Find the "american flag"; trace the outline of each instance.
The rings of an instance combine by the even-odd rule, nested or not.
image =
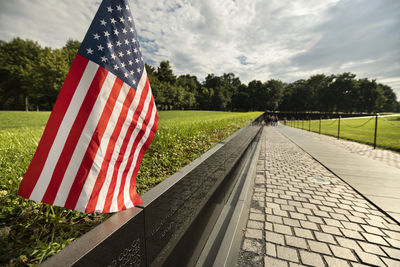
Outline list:
[[[158,117],[139,45],[135,27],[127,0],[104,0],[101,4],[68,73],[34,156],[20,186],[18,194],[23,197],[42,202],[84,212],[116,212],[142,203],[136,191],[136,178],[143,155],[149,146],[157,129]]]

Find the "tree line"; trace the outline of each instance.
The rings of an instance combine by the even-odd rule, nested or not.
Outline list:
[[[232,73],[225,73],[220,76],[208,74],[201,83],[196,76],[188,74],[176,76],[168,61],[163,61],[156,67],[146,64],[146,68],[158,110],[185,109],[233,111],[249,111],[258,110],[342,112],[363,112],[400,111],[400,105],[391,87],[367,78],[358,78],[352,73],[333,74],[329,75],[319,74],[290,83],[286,83],[275,79],[264,81],[254,80],[245,85]],[[80,45],[79,41],[69,40],[61,49],[54,49],[40,46],[37,42],[16,38],[8,42],[0,41],[0,109],[7,110],[51,110],[55,102],[60,89]]]

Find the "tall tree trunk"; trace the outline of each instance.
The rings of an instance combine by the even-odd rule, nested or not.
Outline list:
[[[29,111],[29,105],[28,98],[29,97],[25,96],[25,111]]]

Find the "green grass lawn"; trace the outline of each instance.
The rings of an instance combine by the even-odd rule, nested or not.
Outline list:
[[[341,119],[340,128],[340,138],[355,141],[362,143],[373,145],[374,143],[375,122],[375,118],[362,118],[358,119]],[[400,152],[400,114],[399,116],[387,117],[379,117],[377,126],[377,147],[388,149]],[[321,120],[321,134],[329,135],[337,137],[338,135],[338,120]],[[288,125],[294,127],[312,131],[319,133],[319,120],[313,120],[311,121],[306,121],[288,122]]]
[[[50,112],[37,112],[15,111],[0,111],[0,130],[6,129],[17,128],[45,127],[45,126],[50,115]]]
[[[23,199],[17,196],[19,183],[26,170],[32,158],[50,113],[46,112],[26,112],[0,111],[0,265],[9,264],[19,266],[37,264],[60,250],[109,216],[101,214],[86,214]],[[143,159],[137,179],[137,190],[140,195],[156,185],[185,165],[196,158],[216,144],[247,124],[257,117],[262,112],[242,113],[199,111],[159,111],[159,127],[151,145]]]

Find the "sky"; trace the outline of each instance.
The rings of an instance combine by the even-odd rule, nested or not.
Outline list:
[[[157,67],[160,61],[169,60],[175,74],[195,74],[201,81],[209,73],[220,74],[232,72],[245,83],[255,79],[265,81],[272,79],[279,79],[285,82],[292,82],[299,79],[306,79],[312,75],[321,73],[334,74],[349,72],[356,74],[358,78],[369,78],[392,87],[400,101],[400,0],[224,0],[128,0],[133,14],[145,62]],[[69,38],[82,41],[100,3],[100,0],[0,0],[0,40],[10,41],[14,37],[28,38],[37,41],[42,45],[57,48],[62,47]]]

